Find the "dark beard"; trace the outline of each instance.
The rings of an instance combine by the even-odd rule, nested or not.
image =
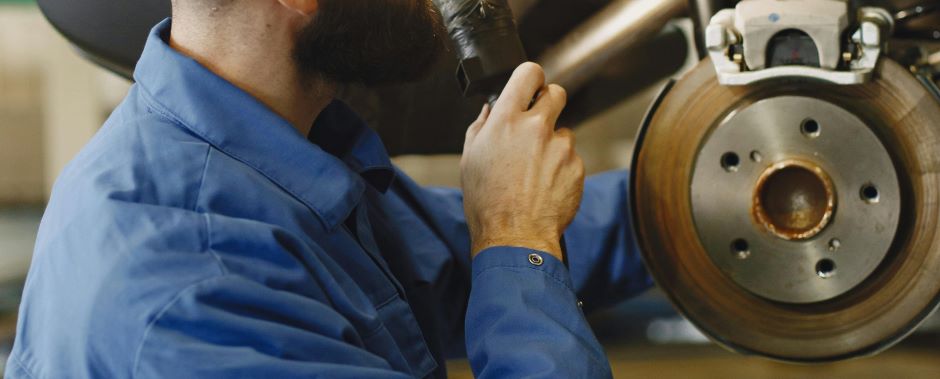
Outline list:
[[[309,79],[320,78],[342,84],[362,84],[369,86],[399,83],[418,80],[429,72],[444,47],[443,39],[446,34],[436,10],[429,0],[321,0],[318,13],[307,27],[300,32],[294,51],[294,58],[302,77]]]

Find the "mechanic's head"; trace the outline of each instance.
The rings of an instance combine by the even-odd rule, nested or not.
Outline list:
[[[296,23],[293,51],[284,51],[291,54],[301,75],[306,78],[320,78],[339,83],[361,83],[369,86],[417,80],[428,71],[443,48],[443,37],[445,33],[436,10],[429,0],[173,0],[175,18],[186,11],[194,14],[190,17],[221,18],[233,12],[257,12],[259,3],[249,2],[269,2],[265,6],[282,16],[284,22]]]

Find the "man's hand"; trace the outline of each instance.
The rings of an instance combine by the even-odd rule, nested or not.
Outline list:
[[[527,63],[518,67],[492,110],[485,106],[479,118],[468,130],[461,164],[465,211],[471,234],[473,256],[490,247],[503,246],[523,247],[547,252],[563,260],[559,238],[574,218],[581,200],[584,183],[584,166],[574,147],[574,135],[570,129],[555,130],[555,125],[567,101],[567,94],[561,86],[546,85],[544,71],[535,63]],[[539,94],[533,106],[532,99]]]

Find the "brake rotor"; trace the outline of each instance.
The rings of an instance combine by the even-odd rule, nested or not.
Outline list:
[[[940,108],[938,101],[904,68],[890,60],[882,62],[872,82],[856,86],[840,86],[795,79],[778,79],[744,87],[719,86],[712,63],[705,60],[679,81],[662,97],[641,134],[633,168],[632,190],[635,228],[649,270],[680,312],[715,341],[735,351],[789,361],[816,362],[837,360],[878,353],[908,335],[936,308],[940,298]]]

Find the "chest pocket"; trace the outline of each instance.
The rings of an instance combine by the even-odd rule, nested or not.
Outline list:
[[[366,293],[375,306],[381,326],[368,332],[363,337],[367,350],[387,359],[394,369],[408,373],[417,378],[423,378],[431,374],[438,366],[427,345],[418,322],[410,306],[404,299],[404,289],[395,278],[379,253],[379,248],[375,241],[371,227],[363,210],[357,210],[357,216],[345,225],[344,231],[349,243],[355,241],[359,251],[355,269],[350,271],[353,278]]]
[[[368,350],[378,355],[385,357],[396,370],[408,372],[415,378],[424,378],[430,375],[438,366],[431,354],[420,331],[421,330],[408,304],[397,295],[376,309],[384,324],[371,335],[364,338],[364,342]]]

